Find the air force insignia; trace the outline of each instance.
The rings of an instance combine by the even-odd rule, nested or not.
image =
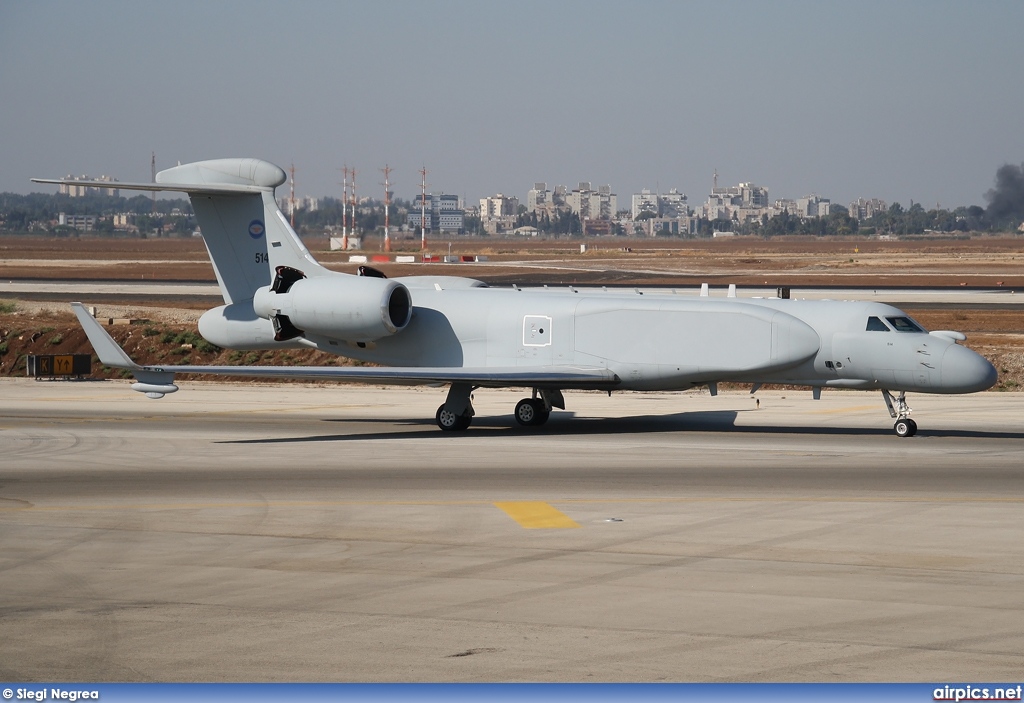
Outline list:
[[[250,222],[248,230],[250,237],[254,239],[258,239],[262,237],[265,231],[264,223],[260,219],[256,219]]]

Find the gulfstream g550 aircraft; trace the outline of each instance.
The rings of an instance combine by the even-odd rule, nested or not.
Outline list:
[[[533,391],[516,405],[514,419],[523,426],[543,425],[553,407],[564,408],[564,389],[637,390],[683,390],[705,385],[715,394],[718,382],[769,383],[809,386],[818,398],[823,387],[881,390],[898,436],[911,436],[917,430],[904,396],[907,391],[945,394],[978,392],[995,384],[997,372],[985,358],[956,343],[966,338],[958,332],[927,332],[897,308],[878,303],[695,297],[647,290],[489,288],[481,281],[460,277],[420,276],[387,279],[371,270],[360,276],[329,271],[316,262],[275,204],[274,189],[286,181],[283,169],[257,159],[223,159],[181,165],[159,173],[153,184],[117,183],[120,189],[175,191],[189,194],[226,303],[203,314],[198,331],[211,343],[230,349],[312,348],[381,365],[377,367],[138,366],[78,303],[73,307],[103,364],[130,370],[138,380],[132,387],[154,399],[176,390],[174,374],[209,374],[404,384],[451,384],[447,397],[435,416],[442,431],[466,430],[473,419],[472,390],[489,387],[524,387]]]

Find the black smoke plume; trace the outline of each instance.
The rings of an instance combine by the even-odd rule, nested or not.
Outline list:
[[[1024,165],[1005,164],[997,170],[995,187],[987,192],[985,196],[989,204],[986,212],[987,218],[991,223],[999,225],[1017,225],[1024,221]]]

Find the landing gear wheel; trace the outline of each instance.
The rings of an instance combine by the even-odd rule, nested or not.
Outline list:
[[[537,426],[542,425],[548,420],[550,413],[546,408],[543,401],[539,399],[526,398],[519,401],[516,406],[514,414],[517,423],[523,426]]]
[[[897,420],[894,426],[894,431],[898,437],[911,437],[915,435],[917,431],[917,426],[915,421],[908,418]]]
[[[472,418],[470,415],[457,415],[453,412],[446,410],[443,403],[438,409],[436,415],[436,421],[439,427],[443,431],[464,431],[470,426]]]

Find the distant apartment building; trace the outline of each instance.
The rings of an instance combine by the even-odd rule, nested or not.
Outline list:
[[[816,195],[810,195],[796,200],[796,213],[799,217],[804,218],[827,217],[830,213],[831,204],[829,199],[820,197]]]
[[[92,231],[95,226],[97,217],[90,215],[69,215],[63,212],[58,214],[58,225],[70,227],[77,230],[84,231]]]
[[[481,224],[485,232],[489,234],[501,234],[512,231],[515,227],[515,222],[520,201],[514,196],[507,196],[500,194],[480,199],[480,212]]]
[[[553,192],[547,188],[547,184],[543,182],[535,182],[533,189],[529,190],[527,194],[526,207],[529,212],[533,212],[539,209],[549,209],[552,205]]]
[[[888,206],[886,202],[877,198],[873,199],[868,199],[860,198],[849,205],[849,216],[861,221],[872,218],[874,215],[888,210]]]
[[[624,230],[636,235],[657,236],[661,235],[686,236],[696,233],[696,218],[691,217],[686,195],[673,188],[667,193],[653,193],[648,189],[642,189],[641,192],[633,195],[631,213],[632,225],[626,224]]]
[[[106,188],[94,186],[79,185],[72,183],[63,183],[59,185],[59,193],[73,197],[83,197],[89,194],[102,194],[115,197],[119,197],[119,189],[112,187]],[[67,181],[99,181],[113,184],[118,182],[116,178],[104,175],[94,179],[88,175],[74,176],[69,174],[63,178]]]
[[[660,216],[664,218],[675,219],[690,216],[690,211],[687,196],[679,191],[675,188],[671,188],[668,193],[663,193],[659,195]]]
[[[565,186],[557,186],[553,189],[548,189],[547,184],[543,182],[536,182],[533,189],[528,191],[526,205],[527,212],[547,212],[550,216],[557,208],[566,207],[566,194],[567,190]]]
[[[631,216],[634,221],[643,213],[649,213],[652,217],[673,219],[682,217],[686,217],[690,214],[686,195],[673,188],[667,193],[653,193],[648,189],[642,189],[641,192],[632,196]]]
[[[687,236],[696,234],[698,218],[686,216],[680,217],[657,217],[648,219],[637,224],[641,229],[642,233],[648,236],[670,235],[675,236]]]
[[[512,196],[506,196],[500,193],[493,196],[482,198],[480,200],[480,215],[481,219],[487,219],[496,217],[513,216],[517,214],[519,203],[518,197]]]
[[[793,215],[797,215],[797,201],[793,199],[777,199],[772,208],[774,212],[772,216],[783,213],[784,212]]]
[[[633,194],[632,199],[631,216],[634,221],[638,219],[641,215],[647,214],[652,217],[657,217],[660,212],[658,194],[652,193],[649,189],[643,188],[639,194]]]
[[[465,212],[458,196],[441,193],[417,195],[414,199],[407,216],[407,224],[412,228],[417,229],[421,227],[421,204],[424,211],[423,228],[429,231],[456,233],[463,232],[465,224]]]
[[[592,189],[590,182],[580,182],[577,188],[566,194],[565,201],[573,213],[582,219],[603,220],[609,220],[613,218],[617,210],[617,196],[612,193],[609,185],[600,186],[597,190]]]
[[[320,199],[312,196],[296,197],[293,203],[290,197],[286,196],[277,199],[278,206],[284,212],[289,215],[293,214],[293,210],[296,212],[303,210],[309,212],[313,212],[319,210]]]
[[[705,218],[712,220],[736,220],[742,222],[752,219],[756,219],[767,213],[769,206],[768,192],[767,188],[748,183],[741,183],[736,186],[726,187],[714,187],[703,207],[703,214]]]

